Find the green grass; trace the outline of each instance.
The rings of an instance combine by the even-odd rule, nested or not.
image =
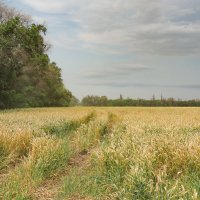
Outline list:
[[[52,123],[44,126],[42,129],[46,134],[50,135],[54,135],[58,137],[65,137],[70,135],[70,133],[71,133],[80,127],[81,125],[86,124],[87,124],[96,117],[96,116],[95,112],[93,112],[91,113],[85,117],[81,119],[67,121],[63,121],[57,122],[57,124]]]
[[[33,141],[32,145],[32,149],[29,154],[27,158],[9,175],[7,181],[1,185],[0,192],[1,196],[5,199],[9,199],[16,198],[14,199],[23,198],[30,198],[31,194],[31,190],[40,184],[46,179],[52,176],[57,172],[65,167],[68,161],[72,154],[68,144],[66,141],[56,140],[46,137],[40,137],[42,138],[37,138]]]

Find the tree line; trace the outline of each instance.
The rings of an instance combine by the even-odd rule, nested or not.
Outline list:
[[[4,3],[0,2],[0,108],[31,107],[54,106],[68,106],[72,96],[71,92],[65,88],[61,76],[61,69],[57,66],[55,62],[51,62],[47,52],[49,48],[49,44],[46,43],[44,39],[47,30],[44,25],[33,23],[29,17],[18,12],[15,9],[7,7]]]
[[[84,97],[79,105],[86,106],[118,106],[116,107],[125,106],[132,106],[157,107],[168,107],[172,106],[177,107],[199,107],[200,105],[200,100],[196,99],[197,100],[180,100],[182,99],[177,100],[173,98],[164,98],[158,99],[152,98],[151,100],[141,99],[133,99],[129,98],[123,99],[123,98],[120,94],[120,98],[116,99],[109,99],[105,96],[99,96],[89,95],[85,97]]]

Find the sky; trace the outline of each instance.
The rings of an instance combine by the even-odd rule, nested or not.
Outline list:
[[[156,98],[160,98],[161,95],[166,98],[171,97],[185,99],[193,99],[200,98],[200,0],[81,0],[4,0],[7,4],[16,8],[22,12],[31,16],[35,22],[45,24],[48,30],[45,38],[52,46],[49,52],[51,60],[56,62],[58,66],[62,69],[62,77],[65,85],[74,95],[80,99],[87,95],[105,95],[110,98],[119,98],[120,94],[125,98],[143,98],[150,99],[154,94]]]

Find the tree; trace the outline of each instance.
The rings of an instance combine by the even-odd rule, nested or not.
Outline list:
[[[89,95],[85,97],[84,97],[81,102],[82,105],[87,106],[107,106],[108,104],[108,100],[106,96],[100,96],[102,97],[98,96],[92,96],[94,95],[90,96]]]
[[[55,63],[51,63],[47,53],[49,46],[44,40],[44,36],[46,33],[46,27],[40,24],[30,23],[27,18],[22,15],[20,15],[12,9],[7,8],[4,4],[0,4],[0,11],[2,11],[0,18],[0,108],[24,107],[35,106],[68,106],[71,98],[71,92],[65,89],[63,83],[61,76],[61,70]]]
[[[80,105],[80,103],[79,99],[78,99],[74,96],[73,95],[70,102],[70,106],[76,106]]]
[[[66,89],[65,89],[62,78],[61,77],[61,69],[57,66],[55,62],[51,63],[50,62],[48,70],[46,70],[45,79],[46,87],[45,91],[47,92],[47,105],[50,106],[67,106],[70,104],[72,96],[71,92]]]

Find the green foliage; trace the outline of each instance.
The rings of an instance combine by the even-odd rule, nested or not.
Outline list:
[[[76,106],[80,105],[80,103],[79,99],[78,99],[74,96],[73,95],[70,102],[70,106]]]
[[[199,107],[200,105],[200,100],[176,100],[173,98],[163,99],[162,97],[160,100],[156,99],[153,98],[152,100],[138,99],[130,99],[132,98],[123,99],[122,95],[121,94],[119,99],[109,99],[105,96],[99,97],[101,96],[87,96],[82,99],[81,104],[84,106],[115,106],[119,107],[126,106],[132,106],[157,107],[168,107],[172,106],[179,107]]]
[[[95,113],[93,112],[91,113],[82,119],[76,120],[66,121],[62,121],[57,124],[50,124],[43,127],[44,132],[50,135],[55,135],[62,138],[63,137],[71,135],[69,134],[71,133],[79,128],[81,125],[86,124],[87,124],[96,117]]]
[[[107,104],[108,100],[106,96],[100,96],[102,97],[96,96],[88,96],[90,95],[87,96],[83,98],[81,103],[82,103],[83,106],[107,106]]]
[[[80,125],[79,121],[73,120],[75,121],[71,120],[73,121],[65,122],[66,121],[58,123],[57,125],[53,124],[48,125],[43,128],[44,132],[50,135],[55,135],[59,137],[67,136],[73,131],[77,129]]]
[[[69,91],[65,89],[61,77],[61,70],[55,63],[51,63],[47,54],[48,46],[45,42],[43,36],[47,31],[45,26],[38,24],[25,22],[22,17],[14,16],[10,19],[1,21],[0,26],[0,108],[29,107],[52,106],[68,106],[72,95]]]

